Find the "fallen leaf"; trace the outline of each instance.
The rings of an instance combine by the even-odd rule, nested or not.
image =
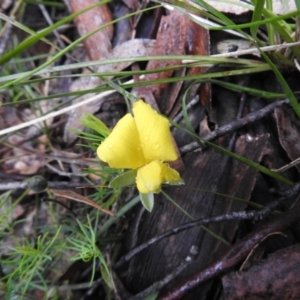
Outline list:
[[[81,36],[85,35],[90,32],[106,24],[112,20],[112,16],[107,4],[102,5],[94,8],[80,15],[75,18],[75,23],[78,31]],[[114,26],[110,25],[102,29],[84,40],[84,45],[87,52],[90,60],[99,60],[108,56],[112,48],[111,41],[113,34],[113,27]],[[87,7],[95,4],[99,1],[93,0],[87,0],[83,1],[73,0],[69,0],[70,7],[74,13]]]
[[[238,0],[233,0],[228,3],[220,1],[214,0],[205,0],[208,4],[212,6],[216,9],[224,13],[229,13],[237,15],[239,15],[243,13],[249,12],[250,11],[246,7],[241,5],[242,1]],[[273,12],[277,14],[285,14],[289,12],[297,10],[295,1],[291,0],[284,0],[286,1],[278,0],[273,0],[272,3],[273,8]]]
[[[279,139],[281,145],[284,149],[291,160],[297,160],[300,156],[300,135],[299,120],[295,114],[292,108],[287,105],[283,105],[275,109],[275,116]],[[299,164],[295,166],[300,172],[300,166]]]
[[[111,216],[115,216],[116,214],[113,212],[102,207],[93,201],[71,190],[57,189],[51,189],[51,190],[55,196],[65,198],[79,202],[81,202],[91,206]]]
[[[161,19],[154,47],[150,55],[176,55],[185,54],[185,40],[187,27],[186,26],[187,18],[182,14],[174,10],[169,16],[163,16]],[[160,97],[161,90],[168,88],[168,84],[163,84],[159,84],[140,87],[136,88],[135,92],[138,98],[143,98],[154,107],[156,107],[146,98],[151,92],[156,100],[160,111],[165,115],[165,111],[161,109],[161,102],[169,102],[173,100],[168,97],[167,101]],[[180,60],[161,60],[157,61],[153,60],[148,62],[146,70],[148,70],[182,64]],[[173,70],[167,70],[162,72],[149,74],[145,75],[143,81],[162,79],[171,77],[174,72]],[[180,80],[177,84],[181,87],[182,83]],[[177,95],[174,95],[175,100]]]

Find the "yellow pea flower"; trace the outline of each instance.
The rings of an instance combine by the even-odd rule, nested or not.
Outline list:
[[[168,161],[175,161],[178,157],[173,144],[169,127],[169,121],[151,108],[151,106],[140,100],[133,104],[133,112],[134,116],[128,113],[118,122],[110,134],[100,145],[97,150],[98,157],[112,168],[129,169],[137,170],[136,182],[139,192],[143,194],[154,193],[160,193],[162,183],[180,184],[182,181],[178,172],[163,162]]]

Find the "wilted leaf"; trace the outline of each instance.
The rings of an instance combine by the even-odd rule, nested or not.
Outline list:
[[[55,196],[60,197],[66,198],[72,200],[79,202],[81,202],[91,206],[103,212],[112,216],[115,216],[115,213],[102,207],[93,201],[71,190],[55,189],[51,189],[51,190]]]
[[[112,20],[112,15],[107,5],[105,4],[98,7],[92,9],[82,14],[75,18],[75,22],[78,31],[81,36],[85,35],[90,32],[104,25]],[[113,26],[111,25],[97,32],[83,41],[84,45],[90,59],[91,60],[98,60],[108,56],[111,50],[111,41],[113,34]],[[74,13],[87,7],[93,5],[99,1],[93,0],[88,0],[82,1],[74,0],[70,0],[69,3],[71,8]]]

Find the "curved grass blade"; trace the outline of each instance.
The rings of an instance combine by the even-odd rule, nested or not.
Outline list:
[[[258,0],[252,0],[252,3],[253,1],[255,5],[252,17],[251,23],[258,21],[261,19],[263,8],[264,8],[265,0],[261,0],[257,1]],[[259,26],[260,25],[254,25],[250,26],[250,32],[253,38],[256,38],[257,33]]]
[[[285,98],[286,96],[286,94],[278,93],[274,93],[266,91],[239,85],[215,79],[211,79],[213,80],[209,80],[208,82],[221,86],[233,91],[240,92],[245,92],[255,96],[270,99],[274,99]]]
[[[282,87],[285,92],[287,97],[290,101],[291,105],[299,119],[300,119],[300,106],[297,100],[292,91],[280,72],[276,66],[271,60],[265,53],[261,52],[261,54],[270,66],[275,74]]]

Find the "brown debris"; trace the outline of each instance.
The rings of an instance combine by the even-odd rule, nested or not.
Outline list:
[[[177,55],[190,54],[207,55],[209,51],[208,33],[206,29],[201,28],[182,14],[176,11],[172,11],[169,16],[162,16],[156,39],[156,44],[151,55]],[[179,81],[173,84],[166,84],[164,83],[137,88],[137,97],[142,98],[149,102],[149,93],[152,93],[157,102],[159,108],[162,113],[166,115],[171,111],[182,87],[183,83]],[[169,70],[159,73],[147,74],[143,80],[146,81],[168,78],[172,76],[184,76],[185,70],[183,69],[178,69],[177,71]],[[180,65],[182,61],[178,60],[161,60],[157,61],[153,60],[147,64],[147,70],[171,66]],[[194,74],[203,70],[194,67],[190,72]],[[199,36],[195,38],[197,34]]]
[[[174,288],[158,298],[160,300],[169,300],[180,299],[194,288],[207,281],[207,280],[219,275],[227,271],[238,263],[245,259],[249,252],[267,236],[271,233],[285,230],[290,226],[298,222],[300,218],[300,205],[297,206],[262,226],[255,231],[247,235],[232,247],[219,259],[207,267],[197,272],[180,283]],[[297,253],[296,258],[299,257]],[[275,299],[281,299],[280,297]],[[298,270],[297,274],[299,274]]]
[[[285,299],[294,300],[299,299],[300,291],[300,244],[299,244],[283,249],[269,255],[267,259],[261,260],[259,264],[253,265],[249,270],[231,273],[223,277],[222,280],[225,296],[227,300],[250,299],[254,299],[287,300]]]
[[[106,4],[104,4],[88,11],[82,14],[75,18],[75,22],[80,36],[83,36],[92,31],[106,24],[112,20],[112,16],[110,11]],[[83,41],[90,60],[99,60],[106,57],[110,53],[111,49],[111,41],[113,33],[113,26],[109,24],[109,26],[97,32]],[[73,13],[95,4],[98,2],[95,0],[78,1],[76,0],[69,0],[69,3]]]
[[[285,183],[280,183],[248,166],[240,163],[209,147],[201,148],[192,136],[173,127],[172,132],[180,150],[176,168],[185,180],[185,186],[164,186],[163,191],[190,215],[199,221],[207,220],[205,226],[223,238],[225,242],[219,241],[198,225],[178,233],[176,229],[191,221],[162,195],[155,195],[155,205],[152,214],[139,209],[140,203],[100,237],[96,245],[105,255],[109,268],[113,268],[118,255],[119,247],[131,250],[174,229],[174,233],[163,237],[154,244],[149,244],[138,253],[132,256],[117,270],[114,289],[116,300],[121,290],[120,297],[126,299],[156,283],[162,283],[171,274],[177,274],[168,283],[157,287],[162,299],[175,299],[189,293],[190,299],[210,299],[208,294],[214,284],[221,288],[220,276],[245,263],[253,264],[252,250],[265,245],[262,241],[272,234],[278,234],[293,223],[299,221],[299,205],[263,226],[258,222],[256,231],[249,229],[252,225],[237,218],[227,219],[222,217],[248,212],[248,203],[236,201],[233,197],[259,202],[261,198],[270,204],[277,201],[281,188],[272,194],[270,188],[285,187]],[[64,230],[64,224],[72,226],[69,215],[74,212],[85,221],[87,214],[93,218],[102,210],[99,227],[136,196],[136,190],[130,187],[123,190],[117,200],[114,192],[101,200],[101,205],[111,205],[107,210],[87,198],[91,190],[86,190],[82,193],[71,190],[80,186],[85,189],[95,187],[95,182],[88,185],[83,184],[82,171],[84,167],[98,168],[99,164],[94,150],[84,148],[81,144],[68,147],[77,137],[69,128],[84,129],[78,121],[85,111],[94,114],[111,127],[122,117],[126,109],[123,96],[116,93],[97,100],[72,111],[63,118],[55,117],[42,126],[36,125],[8,136],[1,145],[2,163],[1,177],[5,183],[15,180],[28,185],[23,174],[43,174],[47,180],[49,191],[61,200],[52,207],[40,201],[58,202],[43,191],[33,198],[30,191],[6,219],[9,226],[3,225],[3,233],[13,233],[4,241],[5,255],[9,254],[10,248],[30,237],[36,242],[40,233],[46,230],[53,233],[56,225],[62,225],[61,238],[69,238],[69,232]],[[262,165],[276,168],[300,156],[299,131],[299,121],[289,106],[280,107],[286,100],[270,106],[264,98],[257,99],[257,106],[252,104],[254,96],[248,97],[245,106],[239,106],[242,101],[241,93],[214,86],[212,100],[210,84],[180,80],[173,83],[164,83],[135,88],[135,95],[144,99],[160,112],[186,127],[182,116],[182,100],[186,98],[188,118],[197,135],[214,141],[219,145]],[[178,11],[170,11],[162,6],[157,9],[138,14],[99,31],[84,41],[84,46],[90,60],[106,60],[118,58],[158,55],[209,55],[210,43],[209,32]],[[299,294],[299,246],[277,252],[262,261],[264,248],[257,259],[261,262],[245,271],[225,276],[223,280],[224,290],[228,299],[249,298],[296,299]],[[95,281],[87,290],[62,291],[59,286],[90,281],[91,264],[77,263],[59,280],[60,269],[66,271],[69,261],[63,257],[62,262],[56,260],[58,254],[54,252],[52,270],[45,270],[45,279],[56,283],[53,287],[61,298],[83,299],[93,297],[102,300],[105,288],[97,266]],[[103,83],[98,76],[83,77],[73,80],[80,72],[89,73],[92,69],[71,69],[61,73],[61,78],[46,78],[46,83],[32,84],[33,94],[40,97],[62,93],[81,91],[86,93],[73,102],[81,102],[98,93],[97,89],[91,93],[84,90],[100,88]],[[75,23],[80,36],[95,30],[116,18],[153,5],[149,1],[123,0],[100,6],[77,17]],[[0,108],[0,127],[6,128],[45,114],[71,98],[67,97],[34,103],[19,103],[12,108],[4,106]],[[199,67],[183,68],[181,60],[148,61],[147,70],[178,65],[177,69],[146,75],[144,79],[134,76],[135,82],[196,75],[207,70]],[[264,81],[268,78],[270,91],[282,92],[273,76],[268,73],[261,75],[243,75],[223,78],[226,82],[268,91]],[[92,68],[96,72],[104,73],[137,70],[144,70],[146,63],[137,61],[103,65]],[[0,102],[7,103],[15,96],[16,102],[27,98],[26,94],[17,94],[20,86],[16,85],[13,89],[0,94]],[[85,1],[69,0],[73,13],[98,2],[94,0]],[[175,273],[182,267],[193,246],[199,248],[199,255],[181,272]],[[78,37],[70,25],[60,29],[61,36],[73,41]],[[73,55],[83,47],[78,47],[59,62],[72,63],[71,55],[81,61],[87,59],[85,54]],[[300,167],[291,169],[286,177],[293,181],[299,180]],[[49,52],[49,46],[41,42],[46,48],[35,47],[34,55]],[[228,147],[229,136],[233,133],[237,135],[234,148]],[[24,185],[21,191],[11,189],[11,201],[17,199],[24,189]],[[226,71],[227,65],[217,65],[208,71]],[[8,200],[1,208],[2,215],[7,212],[12,204]],[[116,238],[114,243],[102,245],[102,238]],[[40,64],[44,60],[31,61],[30,70]],[[39,298],[51,295],[35,290],[35,295]],[[99,171],[89,176],[95,180],[104,174]],[[257,116],[266,108],[263,120]],[[10,223],[19,227],[10,232]],[[292,201],[283,203],[286,209],[294,199],[290,197]],[[106,190],[106,183],[98,182],[102,188]],[[43,22],[34,31],[44,28]],[[241,107],[241,115],[237,118],[237,111]],[[65,251],[68,257],[76,254]],[[184,147],[196,143],[183,152]],[[221,222],[214,222],[213,218],[220,218]],[[31,49],[23,58],[33,53]],[[32,80],[40,79],[38,73]],[[121,241],[120,236],[124,234],[126,238]],[[66,15],[65,9],[58,12]],[[84,273],[88,277],[78,277]]]
[[[186,23],[186,17],[181,14],[177,12],[173,12],[168,16],[163,16],[161,19],[160,26],[158,30],[157,36],[154,49],[150,55],[179,55],[185,53],[185,47]],[[146,98],[143,96],[150,92],[151,92],[158,101],[162,101],[159,96],[161,89],[167,88],[167,84],[160,84],[156,85],[150,85],[145,87],[141,87],[137,88],[137,98]],[[146,70],[148,70],[170,66],[175,65],[180,65],[181,62],[178,60],[170,60],[162,61],[164,60],[155,61],[153,60],[148,62]],[[148,74],[146,75],[144,80],[150,80],[161,79],[171,77],[174,71],[172,70],[158,73]]]
[[[297,160],[300,156],[300,135],[299,120],[294,112],[292,108],[287,105],[284,105],[280,108],[275,108],[275,116],[278,133],[280,143],[285,150],[287,154],[291,160]],[[300,172],[300,168],[299,164],[295,166]]]

